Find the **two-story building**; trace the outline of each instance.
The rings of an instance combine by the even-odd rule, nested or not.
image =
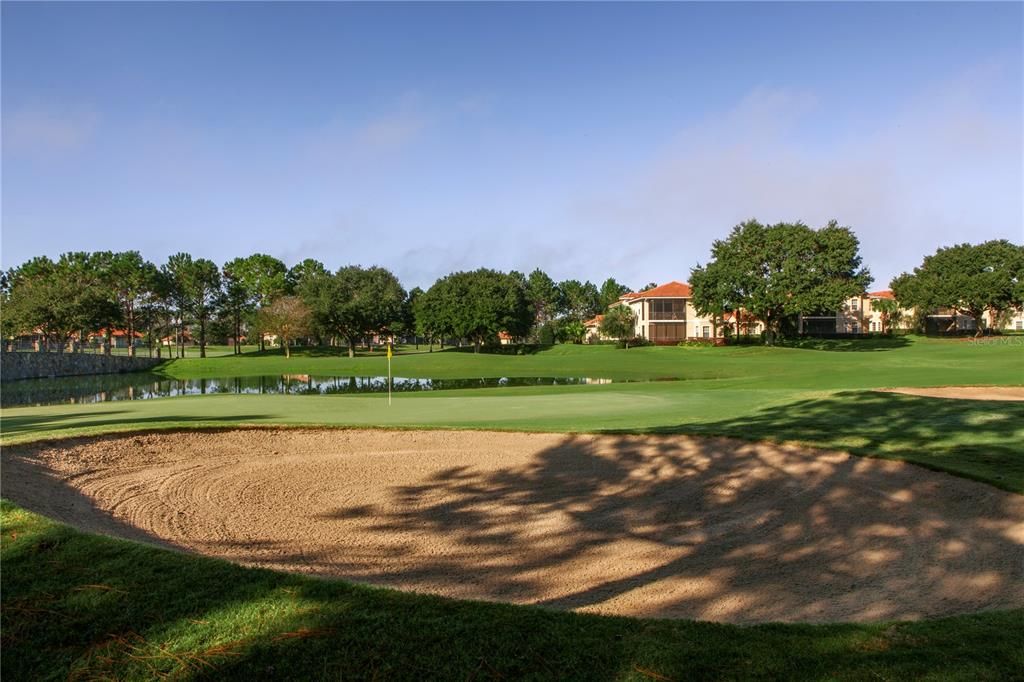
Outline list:
[[[675,344],[689,337],[705,336],[710,338],[712,333],[712,325],[698,316],[692,305],[692,293],[688,284],[676,281],[672,281],[642,292],[635,292],[627,294],[620,299],[620,303],[630,308],[634,312],[636,337],[643,338],[659,344]]]
[[[895,300],[893,292],[888,290],[868,292],[847,299],[840,310],[816,315],[805,315],[800,317],[800,333],[805,334],[820,334],[824,335],[837,334],[868,334],[900,329],[909,329],[913,321],[914,313],[912,309],[899,308],[895,313],[884,312],[876,302],[883,300]]]
[[[644,291],[628,293],[619,298],[615,305],[624,305],[630,308],[635,318],[634,336],[661,345],[673,345],[683,340],[724,338],[728,333],[739,334],[759,334],[763,329],[763,324],[747,312],[728,313],[716,321],[709,316],[700,315],[693,306],[691,288],[686,282],[672,281]],[[585,322],[587,330],[586,341],[609,340],[600,333],[600,325],[604,315],[598,315]]]
[[[635,336],[657,344],[672,345],[684,340],[723,337],[728,325],[731,334],[756,335],[764,331],[763,323],[742,310],[724,315],[717,323],[708,316],[699,315],[693,306],[690,286],[684,282],[673,281],[642,292],[627,293],[615,303],[628,306],[635,315]],[[887,312],[879,302],[895,300],[894,293],[888,289],[860,294],[846,300],[839,311],[799,317],[799,333],[813,335],[858,335],[910,329],[915,321],[915,309],[902,307]],[[975,329],[974,318],[939,309],[927,317],[927,332],[932,333],[964,332]],[[985,327],[997,327],[1007,330],[1024,330],[1024,311],[1014,311],[1005,319],[994,325],[987,312],[982,316]],[[588,342],[607,339],[598,331],[603,314],[586,321]]]

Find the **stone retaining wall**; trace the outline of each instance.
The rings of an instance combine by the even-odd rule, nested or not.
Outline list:
[[[110,356],[99,354],[41,352],[1,352],[0,357],[0,381],[4,382],[21,379],[100,374],[114,374],[150,370],[164,360],[145,357]]]

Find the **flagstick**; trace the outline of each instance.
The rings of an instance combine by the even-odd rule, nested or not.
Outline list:
[[[388,367],[388,404],[390,408],[391,402],[392,382],[391,359],[392,354],[391,350],[391,346],[389,342],[387,351]]]

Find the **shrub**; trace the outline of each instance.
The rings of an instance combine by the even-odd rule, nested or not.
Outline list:
[[[642,347],[655,345],[649,340],[642,337],[635,337],[628,339],[624,339],[612,342],[619,348],[626,348],[628,343],[628,348]]]
[[[705,338],[690,338],[679,342],[676,346],[681,347],[711,347],[721,345],[725,345],[725,339]]]

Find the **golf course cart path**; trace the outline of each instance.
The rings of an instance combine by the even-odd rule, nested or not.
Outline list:
[[[970,400],[995,401],[1024,401],[1024,386],[1019,387],[1009,386],[948,386],[942,387],[915,388],[917,387],[876,389],[881,392],[900,393],[910,395],[925,397]]]
[[[2,495],[23,507],[82,528],[252,565],[460,598],[511,602],[598,613],[750,623],[771,621],[810,622],[927,618],[981,610],[1024,606],[1024,496],[902,463],[855,457],[841,453],[720,438],[375,430],[241,429],[84,438],[4,447]]]

